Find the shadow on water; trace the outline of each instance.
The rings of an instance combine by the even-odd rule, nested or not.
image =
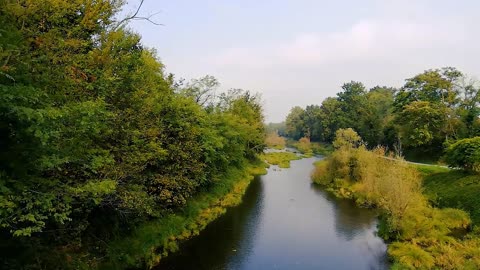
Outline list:
[[[311,189],[320,196],[322,196],[335,206],[334,220],[336,235],[348,241],[354,241],[358,237],[365,240],[362,244],[363,246],[362,250],[371,258],[370,266],[369,269],[381,269],[389,265],[388,259],[384,245],[378,244],[379,240],[375,232],[378,222],[377,218],[378,214],[376,210],[358,207],[353,200],[337,198],[334,194],[326,191],[319,185],[311,183]],[[365,237],[365,232],[370,232]]]
[[[180,251],[171,255],[163,260],[155,269],[160,270],[214,270],[227,269],[227,265],[237,261],[242,261],[248,254],[251,249],[255,235],[259,217],[261,213],[263,196],[262,192],[263,184],[258,175],[250,184],[242,200],[242,204],[236,207],[229,209],[225,215],[208,225],[204,231],[198,236],[184,243],[180,247]],[[237,248],[242,245],[242,249]]]
[[[280,169],[272,165],[267,175],[255,178],[247,190],[242,202],[239,206],[229,209],[226,214],[212,223],[198,236],[182,244],[178,253],[170,255],[157,266],[156,270],[179,270],[194,269],[204,270],[299,269],[387,269],[386,256],[386,245],[375,233],[377,221],[375,211],[359,208],[351,201],[338,199],[317,186],[311,185],[310,172],[313,168],[312,163],[319,158],[308,158],[291,162],[291,169]]]
[[[345,238],[345,240],[350,241],[358,234],[376,225],[377,216],[374,210],[357,207],[353,200],[336,198],[333,194],[323,190],[321,186],[312,183],[310,187],[314,190],[316,194],[325,198],[334,205],[335,229],[337,236]]]

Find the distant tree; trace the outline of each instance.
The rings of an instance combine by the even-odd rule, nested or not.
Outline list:
[[[359,136],[357,132],[350,128],[346,128],[348,129],[340,129],[336,131],[336,134],[335,139],[333,143],[333,146],[338,149],[339,148],[355,148],[357,147],[361,144],[362,140],[360,136]]]
[[[203,77],[198,79],[193,79],[183,87],[180,87],[179,92],[184,95],[193,98],[194,101],[203,107],[207,107],[212,105],[215,103],[216,95],[216,91],[220,85],[220,84],[216,78],[210,75],[207,75]]]
[[[286,130],[288,137],[297,140],[305,136],[306,132],[307,132],[307,128],[305,124],[305,110],[300,107],[297,106],[292,108],[286,119]]]
[[[322,131],[321,122],[322,121],[321,116],[321,110],[320,106],[316,105],[310,105],[305,108],[304,115],[304,122],[306,131],[305,134],[309,138],[314,141],[321,141],[322,137],[321,136]]]
[[[451,107],[458,103],[458,88],[456,88],[457,82],[462,78],[463,74],[455,68],[449,67],[444,67],[446,68],[432,70],[428,70],[411,78],[407,79],[405,85],[400,90],[396,96],[395,101],[395,107],[396,111],[401,111],[403,107],[415,101],[429,101],[427,102],[442,104],[446,106]]]

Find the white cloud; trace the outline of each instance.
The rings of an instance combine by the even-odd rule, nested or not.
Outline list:
[[[372,20],[364,20],[353,25],[345,31],[329,33],[301,33],[292,39],[265,47],[255,48],[228,48],[214,56],[213,64],[223,68],[236,68],[261,69],[273,67],[277,65],[292,66],[311,66],[350,61],[366,61],[378,58],[396,60],[401,62],[413,55],[420,57],[434,54],[440,50],[444,50],[466,41],[466,34],[462,27],[455,22],[444,22],[435,24],[404,21]]]

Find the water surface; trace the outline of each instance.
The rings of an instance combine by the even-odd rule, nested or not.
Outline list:
[[[167,257],[156,269],[161,270],[224,270],[291,269],[388,269],[385,256],[386,246],[380,238],[375,235],[376,225],[376,215],[372,210],[359,208],[351,201],[337,199],[311,183],[309,176],[316,158],[308,158],[291,162],[291,169],[280,169],[275,166],[269,169],[268,175],[255,178],[247,190],[241,205],[228,210],[226,214],[207,226],[199,235],[181,245],[180,251]]]

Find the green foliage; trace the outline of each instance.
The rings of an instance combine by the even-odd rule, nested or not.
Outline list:
[[[443,130],[446,124],[446,118],[445,107],[440,106],[426,101],[415,101],[405,106],[399,116],[397,121],[401,126],[401,130],[400,135],[402,138],[405,145],[415,147],[442,142],[445,136],[444,130]]]
[[[333,143],[333,146],[338,149],[341,148],[355,148],[359,146],[361,142],[361,138],[353,129],[349,128],[347,129],[339,129],[336,131],[336,135],[335,139]]]
[[[286,129],[286,125],[285,122],[280,122],[282,123],[268,123],[266,126],[266,132],[269,134],[273,132],[278,134],[279,136],[283,137],[287,137]]]
[[[306,129],[304,122],[304,117],[305,111],[300,107],[293,107],[290,112],[286,119],[285,124],[286,122],[286,130],[287,136],[295,140],[297,140],[304,136]]]
[[[366,147],[372,149],[380,145],[387,147],[398,155],[413,157],[426,157],[430,161],[436,162],[441,156],[446,145],[455,140],[470,137],[478,136],[480,129],[479,111],[480,97],[480,84],[468,78],[455,68],[448,67],[443,69],[428,70],[407,80],[404,86],[398,90],[390,87],[375,86],[368,91],[362,83],[353,81],[344,84],[341,91],[334,97],[326,98],[321,105],[308,105],[304,109],[297,106],[292,109],[286,120],[287,130],[287,136],[295,140],[305,137],[317,142],[332,143],[338,129],[352,128],[361,136]]]
[[[450,145],[446,151],[445,160],[450,167],[455,167],[477,172],[480,172],[480,137],[474,137],[476,138],[463,139],[456,142]]]
[[[259,156],[269,164],[273,165],[277,165],[281,168],[289,168],[290,166],[290,161],[293,160],[297,160],[301,158],[301,157],[294,153],[290,152],[269,152],[261,155]]]
[[[406,243],[402,243],[396,242],[389,245],[388,251],[389,255],[396,258],[400,264],[409,269],[431,269],[434,265],[434,259],[429,253],[425,251],[420,247],[414,244]]]
[[[425,193],[434,204],[441,207],[453,207],[462,209],[470,213],[470,215],[474,224],[480,224],[480,200],[478,197],[480,190],[480,176],[467,172],[455,170],[450,171],[436,172],[430,174],[426,174],[423,181],[424,185]]]
[[[474,259],[480,247],[479,237],[474,233],[466,234],[471,227],[471,223],[469,215],[461,209],[446,208],[440,209],[431,207],[421,192],[421,179],[415,167],[399,159],[385,156],[385,149],[379,148],[369,152],[365,148],[341,147],[324,160],[316,164],[316,168],[312,173],[312,180],[316,183],[323,185],[340,197],[353,198],[359,204],[379,207],[382,211],[382,217],[379,227],[379,234],[386,239],[394,241],[388,247],[388,254],[394,261],[393,269],[477,269],[480,265],[480,260]],[[426,190],[431,190],[432,181],[426,176]],[[453,191],[456,187],[451,186],[449,191]],[[446,173],[436,173],[439,176]],[[438,191],[439,184],[435,183]]]
[[[104,244],[128,234],[133,228],[149,220],[161,220],[165,214],[181,210],[197,194],[223,183],[226,172],[233,168],[241,168],[248,161],[254,161],[265,145],[265,128],[260,96],[238,89],[214,96],[218,81],[210,75],[193,81],[182,88],[174,80],[173,75],[166,75],[163,66],[155,52],[142,45],[140,36],[123,27],[118,27],[118,12],[125,1],[55,0],[7,0],[1,2],[0,17],[0,158],[0,241],[7,244],[1,248],[29,251],[21,261],[3,251],[0,266],[51,268],[59,261],[69,262],[62,254],[86,253],[85,260],[76,258],[70,264],[87,264],[86,268],[93,268],[96,262],[93,258],[104,258],[107,254]]]
[[[280,150],[284,149],[286,145],[286,139],[282,137],[280,137],[276,132],[272,132],[268,134],[265,141],[267,147],[270,148]]]
[[[228,207],[232,207],[239,204],[242,196],[245,192],[251,180],[253,179],[252,172],[259,171],[258,168],[263,168],[262,163],[255,166],[249,166],[248,170],[231,169],[225,176],[224,180],[211,188],[206,192],[201,193],[193,197],[180,212],[168,214],[161,218],[141,224],[129,237],[119,239],[111,243],[108,250],[108,260],[101,263],[100,268],[122,269],[132,267],[144,267],[151,268],[157,264],[161,259],[178,250],[179,244],[192,237],[197,235],[212,221],[224,213]]]

